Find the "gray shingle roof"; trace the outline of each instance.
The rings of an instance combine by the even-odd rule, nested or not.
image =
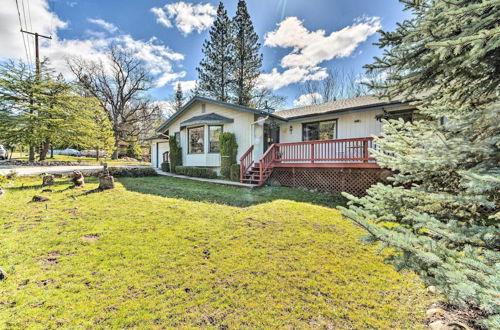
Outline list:
[[[367,96],[362,96],[350,98],[319,104],[274,112],[274,115],[289,119],[299,117],[331,113],[340,112],[360,108],[367,108],[386,105],[402,103],[401,99],[389,101],[380,100],[376,95],[365,95]]]
[[[212,124],[229,123],[233,123],[234,121],[235,120],[213,113],[209,113],[211,114],[206,114],[198,116],[195,116],[181,123],[180,126],[181,128],[192,125],[201,124]]]

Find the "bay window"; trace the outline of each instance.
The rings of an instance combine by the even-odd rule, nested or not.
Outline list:
[[[200,153],[204,153],[204,126],[202,126],[198,127],[188,128],[188,153],[195,154]]]
[[[219,153],[220,149],[219,150],[219,145],[220,135],[223,131],[223,127],[222,125],[219,125],[215,126],[209,126],[209,152],[212,153]]]

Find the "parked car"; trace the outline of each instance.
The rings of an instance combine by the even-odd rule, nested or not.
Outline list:
[[[3,146],[4,145],[0,145],[0,160],[4,160],[7,159],[7,152]]]
[[[66,148],[68,149],[60,150],[54,150],[54,155],[58,155],[73,156],[78,156],[78,157],[82,155],[83,154],[79,151],[75,149]]]

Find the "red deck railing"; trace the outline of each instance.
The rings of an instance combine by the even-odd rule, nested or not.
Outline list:
[[[375,158],[370,154],[369,149],[379,149],[371,137],[365,137],[363,138],[358,138],[312,141],[274,144],[259,158],[259,184],[263,184],[269,176],[273,167],[378,167]],[[240,158],[240,179],[243,180],[248,170],[252,167],[253,163],[252,158],[253,146]]]

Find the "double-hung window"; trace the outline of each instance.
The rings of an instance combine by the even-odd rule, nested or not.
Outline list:
[[[209,152],[212,153],[218,153],[220,152],[219,145],[220,136],[223,131],[223,127],[222,125],[218,125],[216,126],[209,126]]]
[[[195,154],[200,153],[204,153],[204,126],[202,126],[198,127],[188,128],[188,153]]]

